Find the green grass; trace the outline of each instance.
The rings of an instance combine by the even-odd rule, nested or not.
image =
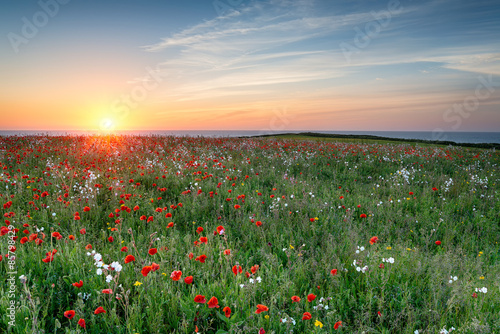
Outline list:
[[[12,269],[7,258],[10,234],[0,236],[2,291],[0,295],[1,333],[54,333],[79,331],[83,333],[194,333],[196,325],[201,333],[258,333],[261,327],[267,333],[390,333],[434,333],[454,327],[457,333],[500,333],[500,195],[498,191],[500,154],[495,150],[345,139],[263,138],[114,137],[0,137],[0,205],[5,223],[19,229]],[[101,254],[104,265],[117,261],[124,269],[98,274],[92,251]],[[14,326],[10,326],[7,310],[12,300],[15,304]],[[154,262],[160,268],[144,276],[140,271]],[[15,270],[15,291],[10,295],[8,277]],[[174,270],[182,270],[182,278],[175,282],[170,276]],[[50,263],[42,261],[52,249],[58,250]],[[216,296],[220,308],[209,308],[207,302]],[[256,315],[257,304],[268,306],[268,311]],[[69,321],[63,313],[74,309],[76,316]],[[207,303],[194,303],[196,295],[204,295]],[[20,241],[33,235],[43,243]],[[231,307],[231,318],[225,318],[223,307]],[[123,263],[128,254],[135,256],[135,262]],[[242,273],[235,275],[231,268],[241,265]],[[214,233],[219,225],[225,227],[222,235]],[[183,282],[186,276],[193,276],[193,284]],[[305,312],[311,313],[311,320],[301,320]],[[100,305],[107,313],[93,314]],[[205,264],[195,259],[201,255],[206,255]],[[52,232],[60,232],[62,239],[51,237]],[[148,255],[149,248],[157,248],[157,254]],[[300,296],[301,302],[292,302],[291,296]],[[306,300],[309,294],[317,296],[311,303]],[[84,318],[86,330],[76,323]],[[375,235],[379,240],[372,245],[369,241]],[[113,289],[111,294],[103,294],[102,289]],[[82,288],[71,285],[82,280]],[[487,293],[475,291],[485,286]],[[260,266],[252,275],[251,267]],[[19,276],[27,276],[23,285]],[[113,280],[106,283],[108,273]],[[343,326],[334,329],[340,320]]]

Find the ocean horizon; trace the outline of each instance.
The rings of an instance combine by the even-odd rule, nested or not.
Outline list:
[[[176,136],[185,136],[196,137],[200,136],[207,137],[245,137],[274,134],[293,133],[312,132],[324,134],[359,135],[370,135],[382,137],[405,139],[412,139],[438,141],[449,141],[459,143],[472,143],[476,144],[483,143],[500,143],[500,132],[443,132],[421,131],[335,131],[313,130],[284,130],[280,131],[258,130],[129,130],[127,131],[113,131],[114,134],[123,135],[153,135]],[[92,135],[101,134],[104,132],[97,130],[69,130],[65,131],[49,130],[0,130],[0,136],[12,136],[45,135],[57,136],[66,135]]]

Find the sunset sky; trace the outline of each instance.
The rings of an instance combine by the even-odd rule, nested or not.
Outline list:
[[[2,36],[0,49],[0,130],[88,130],[112,128],[118,130],[267,130],[376,131],[432,131],[437,128],[447,131],[500,131],[500,3],[496,0],[459,1],[453,0],[392,0],[388,1],[368,0],[208,0],[160,1],[118,0],[100,1],[65,0],[18,1],[7,0],[0,5],[0,29]]]

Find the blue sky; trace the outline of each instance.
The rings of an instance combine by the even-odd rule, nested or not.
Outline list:
[[[0,15],[1,49],[0,112],[5,115],[5,128],[31,128],[70,129],[98,127],[105,117],[122,129],[228,129],[351,130],[499,131],[500,127],[500,4],[496,1],[453,1],[449,0],[409,1],[355,1],[286,0],[154,1],[62,1],[50,0],[42,3],[57,3],[58,12],[37,28],[38,32],[16,46],[12,36],[23,36],[24,17],[32,23],[43,8],[37,1],[5,1]],[[42,123],[19,123],[19,115],[28,120],[35,115],[44,116]],[[148,87],[146,97],[134,95],[144,87]],[[280,126],[274,124],[278,115]]]

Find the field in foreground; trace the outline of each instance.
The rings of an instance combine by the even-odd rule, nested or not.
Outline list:
[[[0,275],[2,282],[0,300],[0,332],[31,333],[271,333],[500,333],[500,235],[499,152],[492,150],[395,144],[369,144],[327,141],[304,141],[291,139],[85,136],[77,137],[32,136],[28,137],[0,137],[0,207],[4,220],[0,235]]]

